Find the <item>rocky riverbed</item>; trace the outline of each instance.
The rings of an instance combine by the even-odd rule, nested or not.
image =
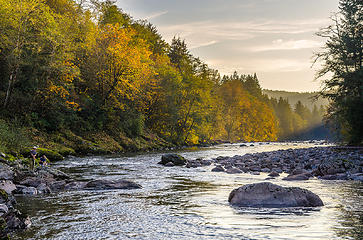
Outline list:
[[[282,180],[304,180],[316,177],[331,180],[357,180],[362,181],[362,150],[341,151],[334,147],[313,147],[315,148],[291,149],[240,155],[219,156],[215,155],[205,159],[201,158],[206,154],[201,151],[198,155],[190,154],[183,154],[187,159],[175,154],[165,154],[158,157],[160,164],[170,167],[175,166],[182,166],[182,168],[176,168],[171,172],[191,171],[187,168],[196,168],[206,166],[201,171],[225,172],[226,177],[230,174],[249,173],[253,175],[267,175],[262,173],[268,173],[270,178],[282,179],[279,175],[283,173],[290,174]],[[11,161],[0,160],[0,188],[1,194],[0,199],[1,233],[4,238],[9,232],[27,228],[31,225],[30,218],[18,211],[14,195],[22,195],[21,199],[28,198],[32,199],[39,194],[51,195],[56,192],[70,193],[76,190],[88,190],[92,192],[100,190],[121,189],[138,189],[142,187],[133,181],[140,182],[140,178],[124,180],[124,173],[117,177],[111,177],[104,178],[100,176],[95,177],[92,175],[80,178],[73,174],[66,174],[52,167],[44,168],[38,168],[34,171],[29,171],[27,166],[21,160]],[[98,163],[94,166],[100,166],[102,174],[114,168],[114,162],[110,166]],[[147,180],[143,179],[143,187],[150,188],[147,184]],[[164,168],[168,174],[170,168]],[[140,159],[132,159],[133,163]],[[151,164],[147,169],[154,168]],[[164,170],[157,168],[159,173]],[[82,167],[82,177],[85,171]],[[191,156],[196,156],[193,161]],[[85,166],[89,166],[88,160]],[[138,168],[142,167],[136,164]],[[227,193],[224,198],[228,197]]]
[[[14,195],[21,195],[32,196],[42,194],[48,194],[61,191],[82,190],[126,189],[137,189],[142,187],[140,185],[123,179],[113,180],[101,180],[77,181],[61,171],[47,167],[38,167],[33,171],[29,170],[27,165],[24,165],[23,161],[19,160],[11,161],[0,159],[0,239],[6,239],[9,232],[28,228],[31,224],[30,218],[20,212],[17,208],[17,204]]]
[[[247,173],[239,174],[216,173],[211,171],[218,162],[214,160],[219,156],[232,157],[236,155],[255,154],[259,152],[269,152],[281,149],[315,147],[317,143],[307,143],[285,142],[283,143],[254,143],[254,146],[242,147],[238,144],[225,144],[199,149],[188,149],[172,152],[188,159],[184,166],[166,167],[158,163],[166,152],[84,157],[71,157],[51,165],[51,170],[59,170],[69,175],[74,185],[84,185],[92,181],[89,187],[101,180],[110,185],[122,179],[141,184],[143,189],[123,190],[100,190],[95,188],[67,191],[39,195],[16,195],[17,208],[31,217],[32,225],[29,229],[11,234],[11,238],[19,240],[32,239],[158,239],[261,239],[361,239],[359,218],[362,214],[361,197],[363,193],[361,181],[328,181],[315,178],[305,181],[284,181],[285,173],[268,182],[287,188],[297,187],[308,190],[319,196],[324,204],[324,207],[290,208],[241,207],[228,202],[228,197],[232,191],[246,185],[266,182],[267,173],[261,172],[259,176]],[[210,165],[196,168],[189,166],[193,163]]]
[[[199,159],[191,160],[185,160],[185,167],[191,168],[213,165],[212,172],[224,172],[228,174],[251,173],[249,174],[258,175],[262,172],[269,173],[270,178],[279,177],[281,173],[290,174],[282,180],[288,181],[301,180],[307,180],[314,177],[327,180],[352,180],[363,181],[363,158],[362,149],[348,149],[344,150],[334,147],[315,147],[313,148],[291,149],[240,155],[236,155],[232,157],[226,157],[222,156],[208,160]],[[174,166],[170,162],[167,166]]]

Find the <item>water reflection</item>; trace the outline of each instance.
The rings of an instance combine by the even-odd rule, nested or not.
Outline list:
[[[339,214],[338,219],[339,217],[340,226],[335,226],[334,231],[336,232],[337,236],[348,239],[363,239],[363,185],[360,183],[354,183],[350,185],[345,185],[339,188],[338,192],[342,200],[342,204],[337,207]]]

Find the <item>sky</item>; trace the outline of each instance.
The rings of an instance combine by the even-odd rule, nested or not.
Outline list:
[[[320,81],[314,81],[314,76],[318,66],[311,67],[313,60],[313,53],[320,50],[326,40],[315,35],[319,29],[331,23],[329,16],[338,10],[338,0],[117,0],[117,5],[136,20],[145,19],[155,25],[166,42],[170,43],[173,36],[184,38],[191,53],[222,74],[232,74],[235,70],[240,74],[248,74],[257,73],[261,87],[265,89],[295,91],[315,91],[320,89]]]

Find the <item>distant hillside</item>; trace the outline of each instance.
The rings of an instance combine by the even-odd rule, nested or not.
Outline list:
[[[302,92],[304,93],[296,92],[292,92],[273,90],[265,90],[267,89],[263,90],[263,93],[268,95],[270,98],[274,98],[278,99],[281,97],[288,100],[291,106],[295,106],[295,104],[299,101],[300,101],[311,110],[313,109],[314,103],[319,109],[321,105],[325,106],[329,104],[327,99],[319,98],[318,100],[314,100],[314,96],[316,96],[317,92]]]

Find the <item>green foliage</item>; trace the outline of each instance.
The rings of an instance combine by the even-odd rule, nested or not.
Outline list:
[[[21,148],[29,143],[29,141],[24,129],[20,126],[16,124],[11,124],[4,120],[0,119],[0,151],[5,152],[18,152]]]
[[[47,155],[45,156],[51,161],[60,161],[64,159],[63,156],[56,152],[55,151],[43,148],[38,148],[37,150],[38,154],[37,157],[39,157],[43,155]]]
[[[0,0],[0,97],[2,104],[3,118],[9,120],[15,116],[33,130],[32,138],[35,143],[53,150],[39,149],[40,154],[45,154],[50,160],[61,160],[61,156],[78,152],[104,153],[122,150],[124,146],[134,144],[133,149],[145,149],[148,142],[145,137],[149,131],[177,145],[204,143],[218,139],[254,141],[276,140],[278,125],[272,104],[262,92],[257,75],[241,75],[235,74],[221,78],[218,71],[209,68],[207,64],[191,54],[184,40],[175,37],[170,45],[165,42],[154,26],[146,21],[135,21],[116,6],[115,1],[92,1],[86,8],[72,0],[30,0],[20,1]],[[1,141],[4,151],[11,147],[15,149],[31,145],[21,140],[21,131],[15,132],[4,122],[0,122],[4,126],[0,131]],[[92,135],[99,136],[113,147],[107,148]],[[294,113],[295,119],[304,118],[297,113]]]
[[[327,121],[336,126],[336,130],[340,133],[344,140],[351,144],[363,144],[363,127],[362,123],[363,111],[362,107],[363,101],[363,10],[363,2],[360,0],[339,0],[339,12],[332,16],[333,23],[329,26],[319,32],[317,35],[328,39],[322,51],[316,54],[317,61],[320,60],[322,64],[322,68],[317,73],[317,78],[320,78],[329,73],[329,78],[323,81],[324,87],[320,93],[331,100],[331,104],[328,110]]]

